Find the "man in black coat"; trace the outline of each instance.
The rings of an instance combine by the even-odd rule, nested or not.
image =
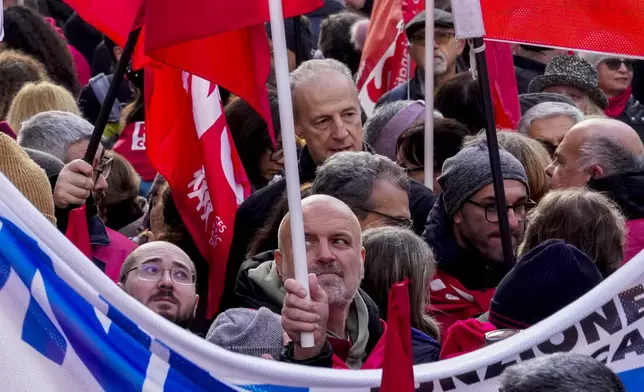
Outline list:
[[[307,61],[291,74],[291,88],[293,96],[295,132],[307,142],[300,156],[299,167],[300,183],[304,184],[313,180],[316,175],[316,168],[337,152],[370,150],[363,142],[363,135],[360,105],[356,88],[350,71],[346,66],[335,60],[328,59]],[[221,309],[227,309],[234,296],[234,289],[239,267],[246,258],[246,252],[255,234],[265,223],[272,213],[275,206],[283,196],[287,183],[283,180],[252,194],[237,210],[233,237],[228,262],[224,292],[221,303]],[[415,230],[418,234],[422,234],[427,216],[437,197],[428,188],[412,181],[409,192],[409,206]],[[274,236],[261,251],[277,249],[277,240]]]

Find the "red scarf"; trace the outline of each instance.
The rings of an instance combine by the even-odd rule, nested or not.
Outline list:
[[[619,118],[624,111],[632,93],[632,86],[629,86],[624,92],[614,97],[608,99],[608,105],[605,111],[606,115],[612,118]]]

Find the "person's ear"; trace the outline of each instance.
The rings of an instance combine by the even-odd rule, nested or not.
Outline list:
[[[113,49],[113,53],[116,59],[120,59],[121,55],[122,57],[123,49],[121,47],[117,46],[116,45]]]
[[[457,46],[457,54],[460,56],[463,52],[465,47],[466,41],[462,39],[458,39],[456,40]]]
[[[360,251],[361,256],[361,260],[363,264],[364,264],[366,256],[366,249],[363,247],[361,247],[361,253]]]
[[[277,268],[278,274],[281,278],[282,274],[283,261],[284,259],[281,250],[277,249],[274,254],[275,263]]]
[[[589,174],[591,179],[598,179],[604,177],[604,171],[602,167],[598,165],[592,165],[588,170],[588,174]]]
[[[197,293],[195,296],[195,300],[193,312],[193,318],[196,317],[196,314],[199,302],[199,296]]]
[[[462,210],[459,210],[454,216],[452,219],[454,223],[458,224],[462,223],[463,219]]]

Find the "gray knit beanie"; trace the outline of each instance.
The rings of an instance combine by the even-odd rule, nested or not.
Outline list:
[[[489,157],[489,152],[486,141],[482,141],[473,145],[464,148],[454,156],[446,160],[443,166],[442,175],[437,179],[443,191],[442,195],[447,213],[450,218],[460,209],[463,204],[484,187],[492,183],[492,175]],[[504,180],[516,180],[521,182],[526,186],[526,190],[529,194],[528,178],[520,161],[503,149],[499,148],[501,167]]]
[[[280,316],[263,307],[258,310],[242,308],[231,309],[219,315],[211,326],[206,336],[206,340],[230,351],[258,357],[264,354],[270,354],[277,360],[283,348],[283,332]]]

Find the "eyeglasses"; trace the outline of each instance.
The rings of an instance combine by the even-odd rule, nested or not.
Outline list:
[[[439,45],[444,45],[450,42],[451,39],[455,37],[455,33],[447,31],[439,30],[434,30],[434,42]],[[410,42],[416,45],[425,46],[425,30],[420,30],[411,37]]]
[[[620,69],[622,64],[624,64],[626,68],[629,72],[633,70],[634,65],[634,61],[629,59],[625,59],[623,60],[619,58],[611,58],[604,61],[603,62],[610,70],[615,71],[619,70]]]
[[[521,222],[525,221],[527,215],[527,211],[537,205],[534,201],[529,200],[529,201],[512,205],[507,206],[508,210],[512,209],[517,220],[517,221]],[[498,223],[499,219],[496,204],[485,205],[475,202],[471,200],[467,200],[467,203],[474,205],[485,210],[485,216],[487,221],[491,223]]]
[[[414,223],[412,219],[397,217],[386,214],[373,210],[361,207],[356,208],[365,212],[372,213],[380,216],[384,218],[394,226],[396,226],[409,229],[413,228],[413,223]]]
[[[277,143],[276,150],[272,151],[270,157],[269,155],[269,159],[273,162],[278,163],[283,158],[284,154],[282,143]]]
[[[182,285],[194,285],[196,281],[196,273],[187,268],[175,267],[176,268],[166,269],[160,268],[157,264],[145,263],[137,267],[133,268],[126,272],[126,275],[133,271],[137,270],[137,277],[142,280],[156,282],[161,278],[165,271],[170,271],[171,278],[174,283]]]
[[[412,168],[405,167],[403,168],[405,172],[409,174],[410,173],[418,172],[420,171],[424,171],[424,166],[419,166],[415,167],[410,167]]]
[[[103,156],[101,159],[101,163],[100,163],[98,168],[93,168],[94,174],[94,182],[95,184],[98,179],[99,175],[101,175],[101,174],[107,179],[111,171],[113,161],[113,157],[107,157]]]

